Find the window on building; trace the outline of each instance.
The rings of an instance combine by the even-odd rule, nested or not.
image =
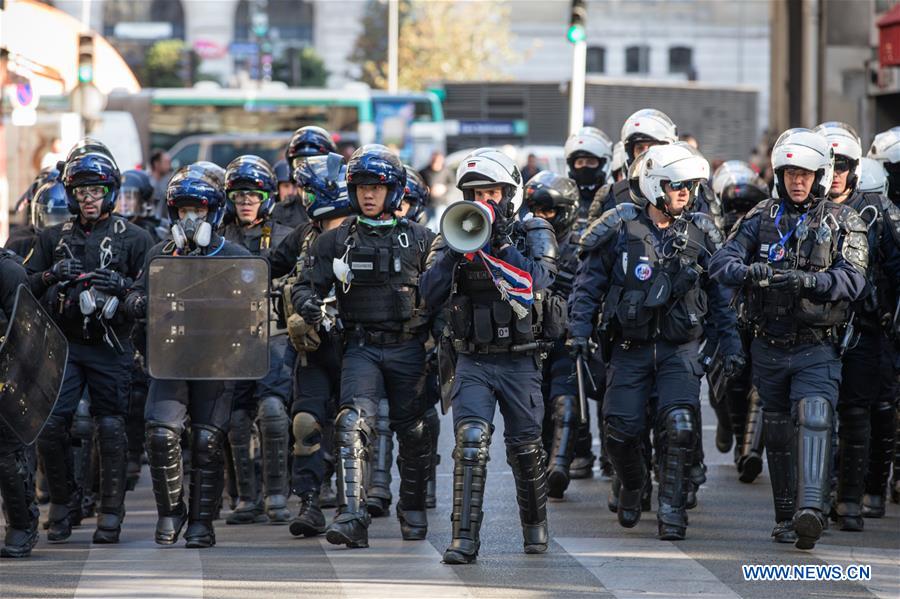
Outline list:
[[[629,74],[644,74],[649,73],[649,69],[650,47],[646,45],[640,45],[636,46],[630,46],[626,48],[625,72]]]
[[[669,72],[673,74],[690,74],[693,69],[693,51],[691,47],[677,46],[669,47]]]
[[[586,72],[590,74],[600,74],[605,73],[605,47],[599,46],[592,46],[587,48],[586,63]]]

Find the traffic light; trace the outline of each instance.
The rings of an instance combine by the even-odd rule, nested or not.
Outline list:
[[[94,38],[92,34],[80,34],[78,37],[78,79],[81,84],[93,83]]]
[[[567,32],[567,38],[569,42],[575,44],[584,41],[586,37],[585,25],[587,13],[586,8],[586,0],[572,0],[571,5],[571,9],[569,25]]]

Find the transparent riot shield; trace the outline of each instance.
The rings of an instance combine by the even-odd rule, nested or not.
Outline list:
[[[19,285],[13,314],[0,347],[0,419],[24,444],[31,444],[37,439],[56,403],[63,380],[68,354],[68,343],[61,330],[24,285]]]
[[[147,360],[150,377],[169,380],[251,380],[265,377],[269,368],[268,336],[269,306],[269,266],[265,259],[258,257],[185,257],[161,256],[152,259],[148,267]]]

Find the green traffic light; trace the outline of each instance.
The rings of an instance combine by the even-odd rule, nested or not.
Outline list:
[[[575,24],[569,27],[567,33],[567,38],[569,42],[573,43],[578,43],[584,41],[586,38],[585,28],[581,25]]]
[[[88,83],[92,81],[92,65],[88,64],[79,65],[78,72],[78,76],[79,82],[84,83]]]

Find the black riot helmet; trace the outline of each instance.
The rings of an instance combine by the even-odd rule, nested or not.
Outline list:
[[[538,173],[525,184],[524,193],[524,203],[533,215],[537,209],[550,210],[555,210],[555,216],[549,220],[558,237],[569,232],[577,217],[577,206],[580,196],[578,186],[573,179],[559,175],[547,170]]]
[[[214,227],[218,225],[223,215],[225,203],[224,182],[225,170],[213,163],[205,161],[201,161],[179,168],[170,180],[167,187],[166,200],[169,217],[172,222],[179,221],[178,208],[188,205],[199,205],[207,208],[208,212],[205,220]]]
[[[121,176],[118,168],[111,156],[107,154],[98,152],[78,152],[72,151],[65,162],[61,178],[69,197],[69,209],[72,214],[80,214],[79,204],[75,197],[75,189],[79,187],[103,186],[105,191],[100,209],[102,215],[110,213],[115,205],[116,198],[120,187]]]
[[[312,156],[325,155],[332,153],[337,153],[336,145],[326,130],[317,126],[305,126],[296,130],[292,136],[285,152],[285,159],[293,172],[299,165],[299,160]]]
[[[16,204],[16,211],[20,210],[22,204],[25,204],[25,210],[30,213],[30,204],[39,189],[45,184],[52,181],[58,181],[60,177],[60,170],[55,166],[47,166],[41,170],[26,190],[19,198]]]
[[[260,207],[258,213],[258,218],[266,218],[275,202],[275,195],[277,191],[277,182],[273,171],[267,161],[258,156],[252,155],[242,155],[231,161],[227,166],[225,172],[225,181],[224,186],[229,205],[229,211],[232,207],[232,193],[240,191],[249,191],[258,192],[261,197]]]
[[[347,167],[347,189],[353,211],[358,214],[363,214],[356,194],[358,185],[386,185],[388,190],[384,203],[383,213],[393,214],[399,207],[404,193],[406,181],[406,171],[398,156],[381,144],[367,144],[357,149],[350,158]]]
[[[352,212],[348,195],[346,178],[347,166],[343,164],[342,156],[336,153],[325,156],[318,156],[303,160],[293,174],[294,179],[301,188],[301,200],[311,220],[316,221],[341,217],[348,215]]]
[[[409,203],[409,208],[406,213],[405,217],[410,220],[422,224],[427,220],[426,210],[430,200],[430,189],[423,178],[417,170],[408,165],[404,165],[406,173],[406,183],[402,200]]]
[[[68,194],[63,184],[56,180],[52,180],[39,187],[30,204],[29,222],[37,231],[59,224],[68,220],[70,216],[68,205]]]
[[[293,183],[291,176],[291,170],[286,160],[277,160],[272,167],[277,183]]]
[[[151,216],[156,212],[152,200],[154,189],[147,172],[139,170],[128,170],[123,173],[120,191],[116,205],[116,212],[125,217],[143,216],[144,217]]]

